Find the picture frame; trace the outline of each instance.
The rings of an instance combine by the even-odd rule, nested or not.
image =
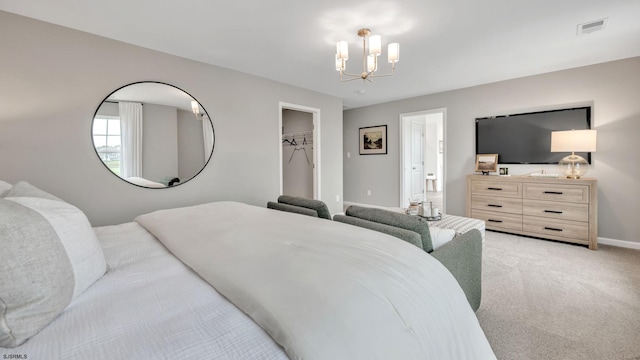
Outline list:
[[[477,154],[476,157],[475,172],[482,172],[483,175],[487,175],[491,172],[497,172],[498,160],[498,154]]]
[[[359,128],[359,155],[372,155],[387,154],[387,125],[380,125],[376,126],[366,127]]]

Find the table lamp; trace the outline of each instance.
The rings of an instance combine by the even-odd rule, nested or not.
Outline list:
[[[568,131],[552,131],[551,136],[551,152],[570,152],[572,153],[559,161],[559,172],[569,178],[574,179],[578,179],[587,172],[589,164],[583,157],[575,154],[575,152],[596,152],[596,140],[597,130],[570,130]]]

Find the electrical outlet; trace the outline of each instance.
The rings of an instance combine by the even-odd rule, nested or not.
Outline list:
[[[339,202],[340,200],[340,195],[336,195],[336,202]]]
[[[347,152],[347,158],[350,158],[351,155],[350,152]]]
[[[367,196],[371,196],[371,190],[367,190]]]

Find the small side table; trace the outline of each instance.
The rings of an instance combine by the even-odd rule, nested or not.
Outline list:
[[[431,180],[432,189],[431,191],[436,192],[437,190],[437,181],[436,176],[432,174],[428,174],[426,177],[426,191],[430,191],[429,189],[429,183]]]

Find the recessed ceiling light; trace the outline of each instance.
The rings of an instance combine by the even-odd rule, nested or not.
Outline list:
[[[596,20],[580,24],[577,25],[577,35],[580,36],[584,34],[589,34],[593,32],[599,31],[604,29],[608,21],[608,18],[604,18],[602,19]]]

